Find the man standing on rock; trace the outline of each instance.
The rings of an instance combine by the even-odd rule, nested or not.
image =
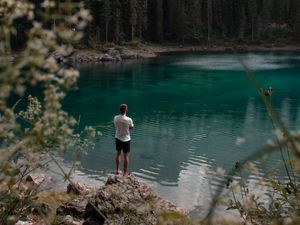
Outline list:
[[[116,131],[115,135],[116,147],[116,155],[115,159],[116,163],[116,173],[117,175],[121,173],[120,168],[120,164],[121,152],[123,149],[124,163],[124,170],[123,175],[126,176],[128,175],[129,154],[130,150],[130,141],[131,139],[129,130],[133,128],[134,126],[133,122],[131,118],[126,116],[127,111],[129,107],[125,104],[121,104],[120,107],[120,115],[115,116],[114,119],[114,123]]]

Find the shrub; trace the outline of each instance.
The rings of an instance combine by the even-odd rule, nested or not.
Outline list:
[[[58,152],[62,153],[71,148],[79,154],[92,144],[92,138],[96,136],[96,131],[90,127],[85,128],[84,131],[76,131],[77,121],[62,109],[61,101],[64,97],[67,90],[75,86],[80,72],[72,68],[65,68],[58,65],[52,53],[58,51],[64,55],[70,55],[73,50],[72,44],[77,43],[82,36],[82,31],[91,18],[88,11],[84,7],[82,3],[72,3],[68,1],[59,2],[46,0],[41,3],[34,4],[26,0],[2,0],[0,4],[0,53],[10,53],[10,39],[19,32],[15,27],[15,21],[21,19],[28,24],[27,37],[25,46],[17,55],[12,63],[4,63],[0,68],[0,140],[1,144],[0,155],[0,224],[14,224],[19,217],[27,214],[30,210],[30,206],[36,198],[36,189],[24,188],[21,184],[24,177],[34,169],[47,167],[42,160],[49,159],[59,165],[54,156]],[[42,90],[42,96],[38,98],[30,95],[30,90],[34,85]],[[22,111],[17,110],[18,102],[24,102],[27,97],[28,101],[27,108]],[[69,179],[74,166],[69,172],[61,171],[65,179]],[[15,98],[15,104],[11,103]]]

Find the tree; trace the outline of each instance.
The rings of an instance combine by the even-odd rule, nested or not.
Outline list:
[[[245,1],[243,0],[241,0],[239,4],[238,10],[239,14],[239,21],[238,28],[239,34],[238,32],[238,37],[243,40],[245,36],[246,20],[246,16]]]
[[[201,16],[201,6],[199,0],[190,0],[185,3],[186,7],[185,8],[185,13],[183,14],[188,15],[185,19],[185,26],[184,39],[186,39],[190,41],[195,41],[199,42],[199,41],[201,38],[202,33],[201,30],[201,23],[202,25]]]
[[[257,33],[258,14],[257,11],[258,11],[257,4],[256,0],[248,0],[248,8],[250,17],[251,31],[251,39],[253,42]]]
[[[113,31],[111,35],[112,35],[113,39],[113,41],[117,43],[118,44],[120,43],[121,35],[121,4],[119,0],[112,0],[111,4],[112,14],[112,23]]]
[[[212,0],[207,0],[207,41],[210,42],[211,40],[212,24]]]
[[[103,0],[103,4],[102,8],[103,12],[103,17],[105,24],[105,42],[108,42],[109,22],[110,24],[111,16],[111,0]]]
[[[163,39],[163,9],[162,0],[156,0],[156,40],[158,41],[162,41]]]
[[[130,10],[130,17],[131,33],[131,39],[133,42],[135,35],[135,27],[137,24],[137,0],[129,0]]]
[[[288,0],[273,0],[272,3],[273,3],[272,10],[272,17],[275,23],[280,24],[286,23],[285,22],[285,12],[286,8],[285,7],[285,2]]]
[[[297,1],[296,8],[297,12],[296,10],[296,16],[297,14],[295,21],[294,30],[297,42],[298,41],[300,41],[300,1]]]

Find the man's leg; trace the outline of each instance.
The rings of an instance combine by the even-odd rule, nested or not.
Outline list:
[[[128,175],[128,171],[129,157],[129,152],[125,153],[124,154],[124,171],[123,175],[126,176]]]
[[[116,173],[117,175],[120,174],[120,160],[121,156],[120,158],[121,154],[121,151],[118,151],[117,149],[115,158],[116,164]]]

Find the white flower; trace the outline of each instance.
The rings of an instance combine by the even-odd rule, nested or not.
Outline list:
[[[54,8],[55,6],[55,2],[53,1],[45,0],[41,5],[41,7],[46,8]]]
[[[44,67],[50,70],[48,71],[52,73],[58,70],[58,66],[55,59],[52,57],[50,57],[46,59],[45,65]]]
[[[87,21],[91,20],[91,16],[89,12],[89,10],[85,9],[82,8],[78,13],[79,16],[84,20],[89,20]]]

